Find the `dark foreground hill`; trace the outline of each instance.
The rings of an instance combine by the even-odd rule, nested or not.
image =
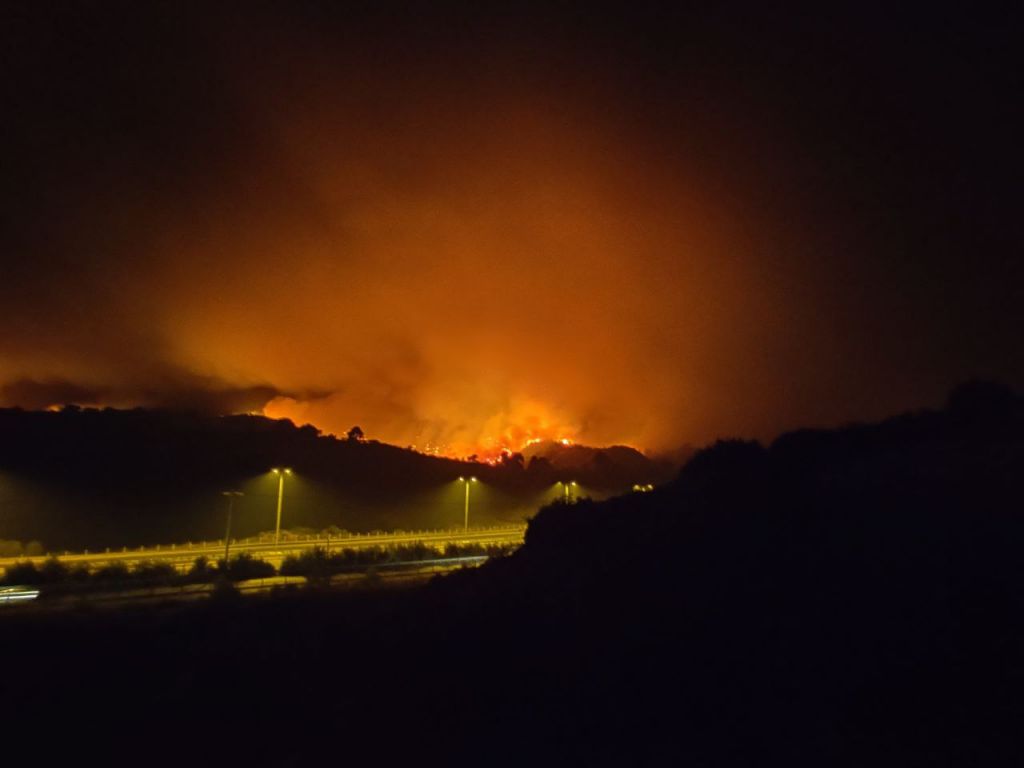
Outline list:
[[[223,417],[159,410],[82,409],[71,407],[55,413],[0,408],[0,540],[42,540],[49,549],[120,547],[223,537],[225,490],[242,489],[246,494],[236,504],[235,533],[241,537],[274,528],[278,480],[268,472],[274,466],[295,469],[285,486],[284,527],[321,529],[331,526],[349,530],[445,528],[463,524],[464,498],[458,476],[477,476],[471,506],[472,523],[483,525],[522,520],[559,495],[558,481],[577,481],[583,494],[598,497],[621,492],[635,483],[657,483],[669,478],[676,469],[630,449],[590,449],[592,462],[568,471],[545,461],[526,461],[514,455],[495,466],[434,457],[371,440],[340,439],[322,435],[311,426],[297,427],[288,421],[246,415]]]
[[[139,748],[166,759],[265,765],[300,765],[351,761],[390,765],[1004,766],[1021,764],[1024,695],[1024,411],[1019,396],[982,386],[958,392],[947,409],[844,430],[793,432],[766,448],[754,443],[724,442],[698,453],[670,486],[599,503],[548,506],[531,522],[525,546],[514,555],[405,593],[316,594],[133,613],[0,619],[7,655],[20,661],[5,672],[3,706],[14,715],[62,734],[64,745],[135,759]]]

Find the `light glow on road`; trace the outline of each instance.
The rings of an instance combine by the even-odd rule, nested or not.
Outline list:
[[[7,586],[5,587],[0,587],[0,603],[26,602],[36,599],[39,594],[39,590],[32,587],[22,586]]]

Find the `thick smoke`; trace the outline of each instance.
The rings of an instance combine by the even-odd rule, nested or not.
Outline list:
[[[855,252],[874,245],[855,236],[834,209],[802,213],[801,202],[828,197],[821,189],[801,189],[810,176],[791,126],[750,87],[708,77],[701,46],[677,57],[668,73],[639,31],[608,26],[579,33],[576,18],[538,29],[472,18],[473,36],[417,18],[347,17],[308,9],[292,17],[248,8],[242,28],[234,15],[124,9],[106,19],[76,5],[77,13],[10,20],[21,40],[61,39],[57,47],[23,43],[8,54],[30,75],[4,83],[13,122],[13,166],[3,183],[5,280],[0,285],[0,404],[44,407],[66,401],[262,411],[340,433],[357,423],[373,438],[461,455],[514,447],[537,437],[662,449],[727,433],[764,436],[794,423],[867,417],[941,396],[950,377],[933,377],[932,352],[919,345],[907,360],[906,340],[925,335],[912,317],[893,332],[881,320],[896,311],[865,292],[888,278],[879,262],[861,265]],[[867,386],[854,381],[867,354],[874,355],[875,379]]]

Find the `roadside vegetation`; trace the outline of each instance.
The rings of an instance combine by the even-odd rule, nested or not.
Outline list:
[[[20,561],[8,567],[0,583],[4,585],[29,585],[39,587],[43,595],[52,595],[165,587],[240,581],[278,576],[305,576],[311,583],[324,584],[334,574],[363,571],[380,567],[466,557],[495,557],[507,554],[515,548],[510,545],[448,545],[442,549],[418,543],[388,548],[348,549],[330,553],[317,546],[297,556],[286,557],[279,570],[271,563],[244,552],[232,557],[226,565],[224,560],[213,561],[203,556],[196,559],[187,571],[178,571],[170,562],[144,561],[130,565],[117,561],[92,570],[82,565],[69,565],[54,556],[39,565],[31,561]]]
[[[515,547],[511,545],[449,544],[443,548],[437,548],[418,542],[411,545],[357,549],[346,548],[339,551],[329,553],[319,546],[284,559],[279,574],[287,576],[304,576],[312,583],[322,583],[336,574],[375,569],[383,565],[387,566],[474,557],[499,557],[509,554]]]

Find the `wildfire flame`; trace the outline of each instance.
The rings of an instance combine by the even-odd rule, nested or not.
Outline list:
[[[457,420],[442,414],[422,414],[411,420],[410,425],[394,424],[378,431],[372,423],[364,423],[354,411],[350,421],[338,421],[335,402],[316,400],[302,401],[287,397],[277,397],[266,404],[262,413],[270,418],[289,419],[298,424],[309,423],[328,434],[343,435],[355,424],[359,424],[369,437],[408,447],[421,453],[451,458],[468,459],[494,464],[501,461],[502,457],[523,451],[528,446],[548,441],[568,446],[574,444],[577,429],[568,417],[557,409],[538,400],[524,399],[507,404],[505,408],[471,418],[469,412],[462,416],[467,426],[455,428],[448,426]]]

